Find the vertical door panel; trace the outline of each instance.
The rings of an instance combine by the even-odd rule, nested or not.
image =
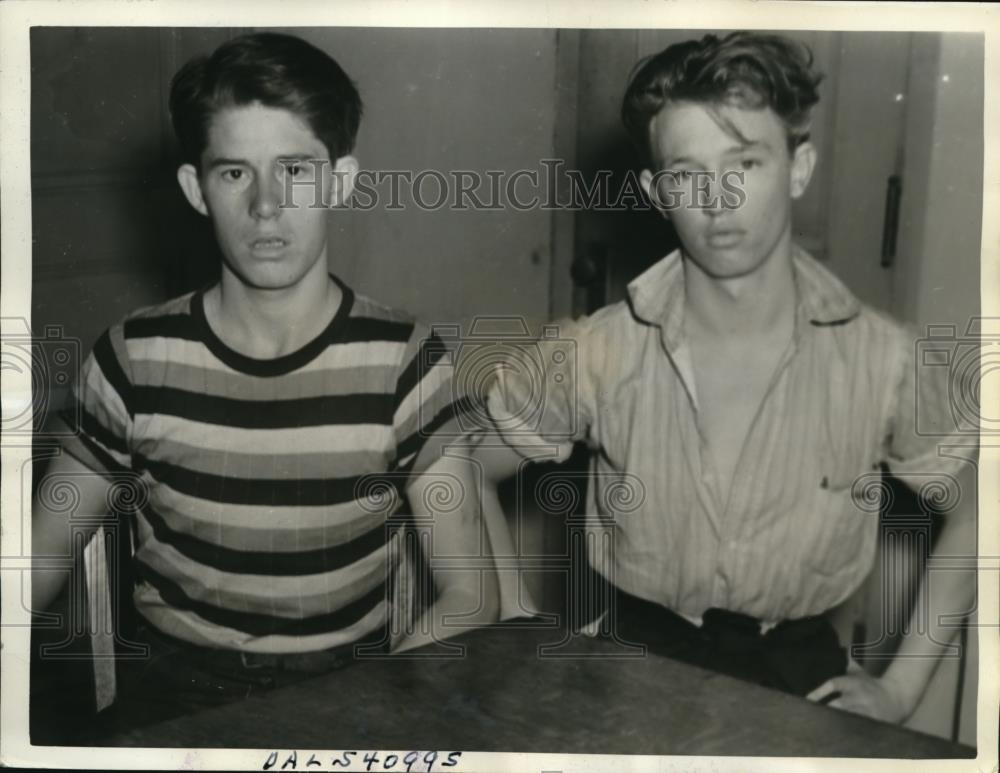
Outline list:
[[[893,259],[882,255],[886,208],[886,196],[889,177],[902,174],[903,127],[905,115],[908,65],[911,33],[841,33],[836,106],[833,117],[834,140],[830,162],[832,170],[827,231],[830,267],[861,300],[888,312],[892,305],[893,270],[885,264]]]

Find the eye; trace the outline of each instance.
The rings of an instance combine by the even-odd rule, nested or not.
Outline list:
[[[761,162],[755,158],[745,158],[741,160],[740,165],[743,170],[748,171],[755,168],[761,166]]]
[[[228,182],[238,182],[242,181],[246,178],[246,174],[244,170],[239,168],[230,168],[222,171],[221,175],[224,180]]]
[[[293,178],[300,178],[308,176],[311,169],[310,163],[306,160],[290,159],[283,159],[278,162],[277,174]]]

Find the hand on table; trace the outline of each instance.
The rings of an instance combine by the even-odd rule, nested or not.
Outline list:
[[[884,678],[873,677],[851,661],[847,674],[829,680],[818,687],[806,696],[810,701],[823,702],[829,706],[879,720],[898,724],[907,718],[914,708],[906,699],[900,686]]]

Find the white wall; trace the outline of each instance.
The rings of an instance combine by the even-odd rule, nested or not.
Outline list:
[[[357,83],[365,108],[355,152],[364,170],[436,170],[451,180],[454,171],[539,170],[539,160],[553,156],[556,86],[556,30],[456,30],[315,28],[289,30],[332,54]],[[400,211],[387,211],[382,205],[371,211],[337,211],[331,219],[329,251],[332,269],[361,292],[408,311],[429,322],[457,322],[478,314],[517,314],[540,319],[548,318],[552,214],[542,210],[453,211],[448,205],[431,211],[414,206],[404,185]],[[421,196],[432,204],[440,189],[433,178],[427,178]],[[534,190],[526,183],[517,189],[525,201]],[[490,193],[486,184],[477,193],[485,201]]]
[[[923,327],[929,324],[955,324],[964,330],[970,317],[979,314],[980,263],[983,175],[983,37],[977,34],[919,34],[914,35],[909,91],[902,205],[894,304],[898,316]]]
[[[900,229],[892,306],[899,317],[925,330],[927,325],[954,325],[959,336],[966,331],[970,318],[979,314],[983,171],[983,36],[968,34],[915,34],[913,38],[908,99]],[[965,672],[958,740],[974,745],[978,649],[975,629],[971,630],[965,661],[944,660],[938,669],[924,699],[907,726],[946,737],[952,732],[952,713],[960,671]]]

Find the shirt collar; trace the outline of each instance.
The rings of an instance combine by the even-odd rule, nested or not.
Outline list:
[[[681,338],[684,304],[683,260],[679,248],[656,263],[627,285],[632,308],[638,319],[660,327],[666,344],[671,351],[678,346]],[[846,323],[858,315],[860,308],[858,300],[838,278],[803,249],[793,244],[792,264],[797,296],[798,317],[816,327],[833,326]]]

